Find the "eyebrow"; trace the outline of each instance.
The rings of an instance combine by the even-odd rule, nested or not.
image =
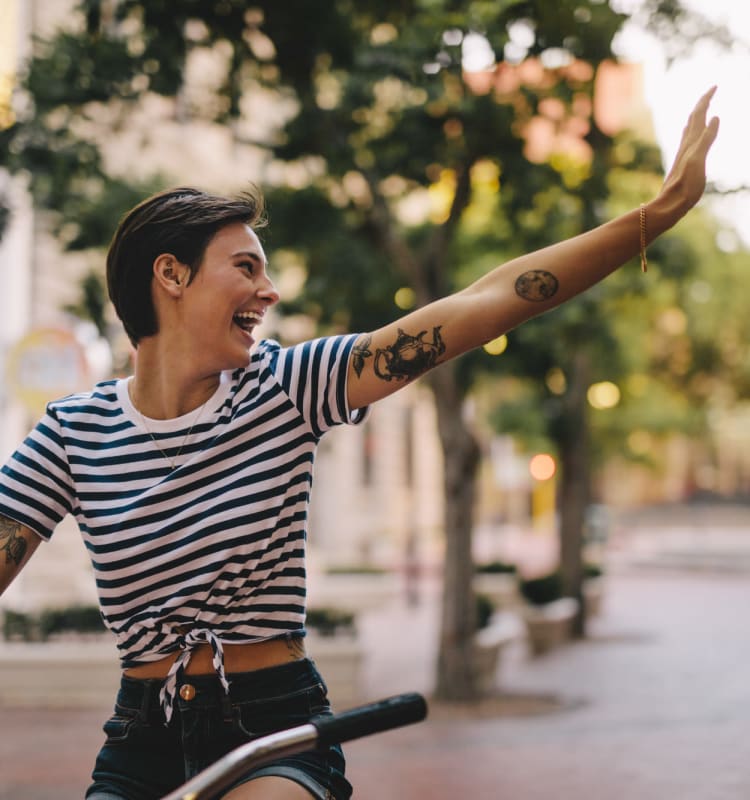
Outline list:
[[[242,257],[248,257],[258,263],[266,267],[268,266],[268,261],[260,256],[257,252],[253,251],[244,251],[240,250],[242,251],[237,251],[231,254],[233,258]]]

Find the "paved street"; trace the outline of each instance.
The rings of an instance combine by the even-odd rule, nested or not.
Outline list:
[[[750,796],[750,748],[746,738],[750,693],[745,670],[750,652],[745,610],[750,596],[750,579],[733,575],[613,575],[609,583],[604,616],[592,627],[590,640],[530,661],[521,645],[502,668],[499,685],[506,694],[482,710],[457,712],[435,707],[428,723],[349,745],[350,773],[360,799],[429,797],[438,800],[461,797],[483,798],[510,797],[538,800],[554,797],[584,800],[664,800],[738,800]]]
[[[513,645],[500,668],[497,697],[476,708],[450,708],[431,702],[429,719],[421,724],[348,744],[349,773],[358,800],[393,798],[496,798],[606,800],[745,800],[750,794],[750,746],[746,732],[750,713],[750,683],[746,678],[750,649],[746,611],[750,597],[750,575],[745,566],[750,547],[750,511],[710,539],[696,539],[695,518],[683,522],[680,530],[668,525],[649,536],[642,532],[613,557],[601,616],[591,625],[589,639],[533,660],[522,640]],[[81,797],[107,708],[67,712],[0,709],[0,800],[56,800]],[[404,691],[431,692],[437,618],[434,588],[414,610],[400,600],[365,615],[360,625],[368,656],[365,695],[373,698]],[[706,548],[706,570],[695,551]],[[660,553],[653,537],[666,544]]]

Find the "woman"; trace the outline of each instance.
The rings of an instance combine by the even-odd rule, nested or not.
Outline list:
[[[700,199],[705,186],[705,159],[718,131],[718,120],[705,121],[713,89],[700,99],[689,120],[673,167],[654,201],[580,236],[506,263],[465,289],[371,333],[325,338],[290,348],[254,339],[255,328],[278,298],[255,227],[262,222],[258,198],[228,200],[185,188],[150,197],[123,218],[106,259],[110,297],[138,353],[132,378],[101,383],[92,392],[56,401],[2,471],[0,490],[0,590],[7,586],[66,513],[75,515],[93,563],[103,617],[116,638],[123,666],[122,684],[86,797],[156,800],[248,737],[295,724],[329,710],[324,684],[304,650],[304,540],[313,456],[320,437],[333,425],[360,422],[367,408],[435,365],[478,346],[588,288],[640,252],[645,266],[645,245],[673,225]],[[348,798],[351,792],[339,747],[283,760],[251,772],[225,795],[229,798]]]

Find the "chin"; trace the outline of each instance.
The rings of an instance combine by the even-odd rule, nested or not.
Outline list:
[[[252,352],[255,343],[245,349],[236,352],[232,354],[230,369],[246,368],[250,364]]]

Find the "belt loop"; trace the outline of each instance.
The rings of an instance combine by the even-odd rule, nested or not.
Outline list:
[[[149,680],[147,680],[142,683],[143,689],[141,703],[141,707],[139,713],[140,722],[147,723],[150,709],[151,707],[151,698],[153,682]]]

